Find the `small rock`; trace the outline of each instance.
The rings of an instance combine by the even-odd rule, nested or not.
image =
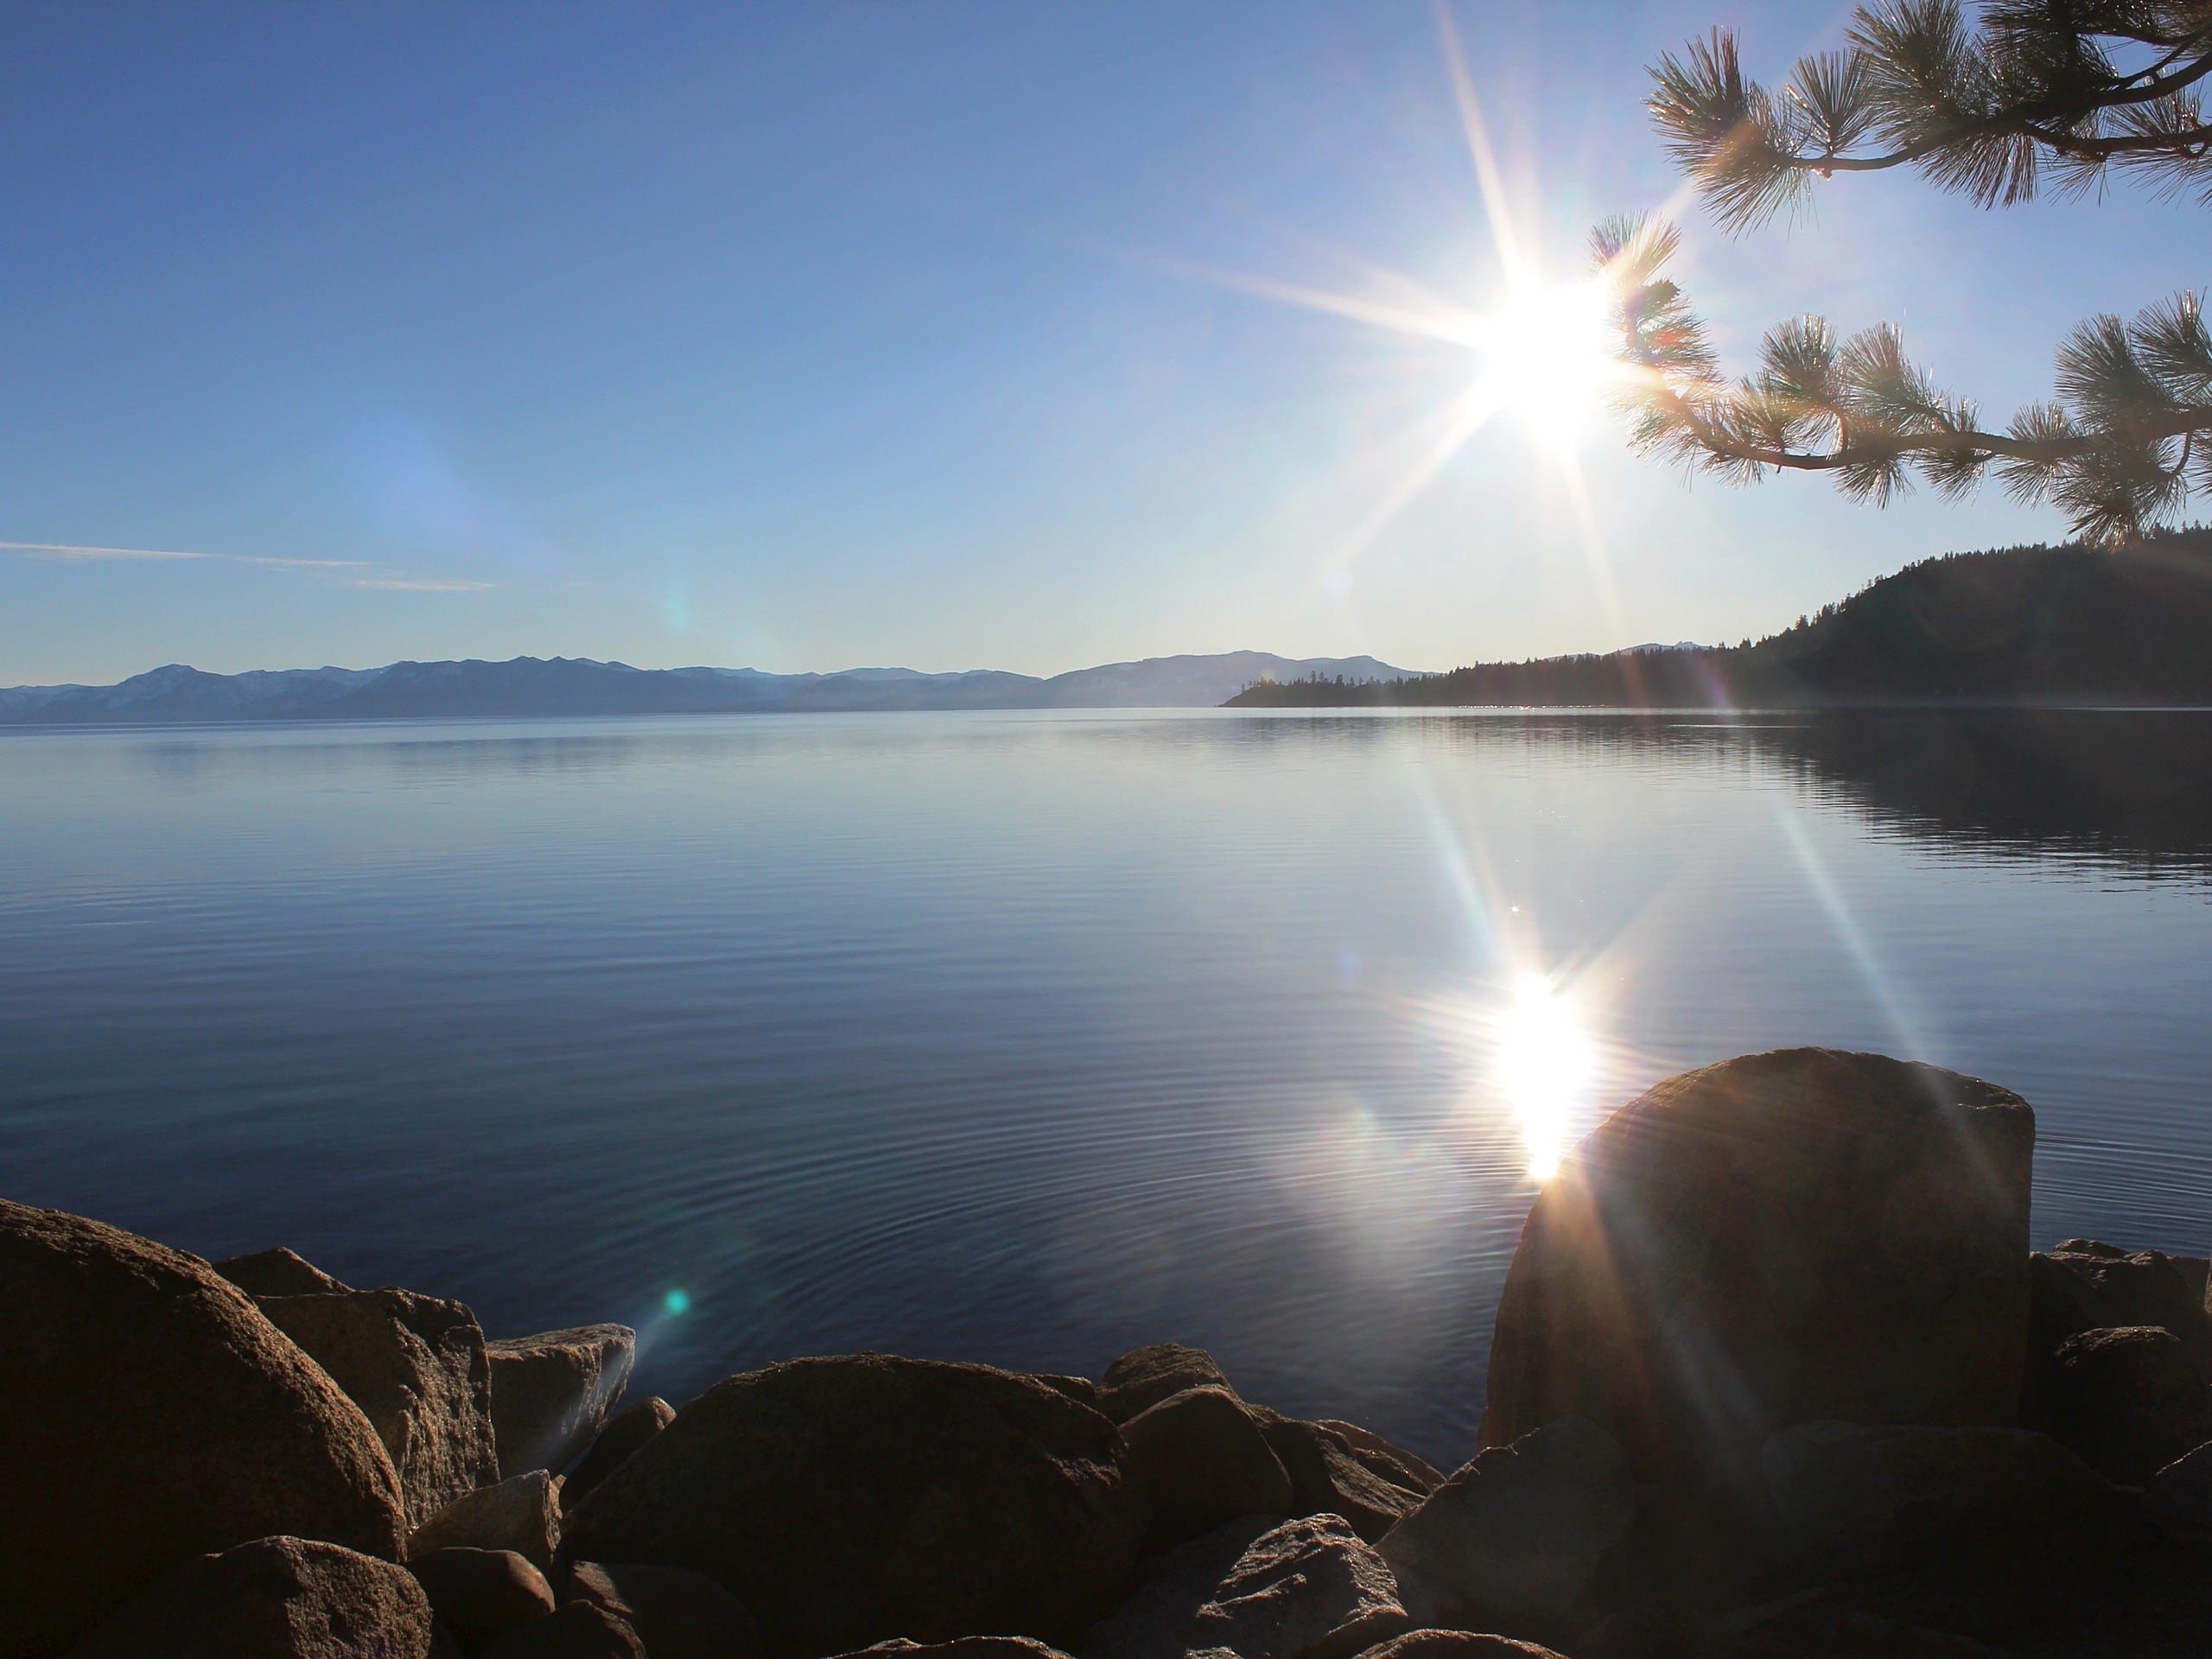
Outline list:
[[[1233,1390],[1209,1353],[1171,1342],[1141,1347],[1119,1357],[1108,1366],[1098,1385],[1096,1408],[1119,1425],[1170,1396],[1192,1388],[1213,1387]]]
[[[420,1527],[407,1541],[408,1560],[452,1547],[514,1552],[543,1573],[552,1573],[554,1558],[561,1542],[558,1488],[546,1471],[539,1469],[471,1492],[451,1503]]]
[[[305,1535],[396,1559],[404,1525],[399,1490],[388,1457],[360,1409],[237,1288],[200,1259],[86,1219],[0,1201],[0,1305],[7,1321],[9,1350],[0,1381],[0,1659],[51,1655],[194,1556],[273,1535]]]
[[[1363,1541],[1375,1542],[1421,1503],[1424,1494],[1395,1484],[1337,1432],[1315,1423],[1286,1418],[1265,1408],[1248,1408],[1292,1479],[1294,1515],[1335,1514],[1347,1520]]]
[[[1133,1585],[1115,1608],[1066,1645],[1078,1659],[1156,1659],[1157,1656],[1183,1654],[1192,1622],[1253,1543],[1284,1522],[1284,1516],[1243,1516],[1144,1561]]]
[[[639,1636],[623,1619],[587,1602],[565,1605],[551,1614],[510,1631],[482,1649],[480,1659],[648,1659],[648,1650]]]
[[[1743,1057],[1670,1077],[1615,1113],[1581,1142],[1535,1198],[1508,1273],[1497,1317],[1479,1446],[1498,1446],[1569,1413],[1586,1416],[1620,1443],[1642,1481],[1681,1486],[1711,1476],[1755,1489],[1758,1449],[1768,1431],[1812,1420],[1916,1423],[2016,1423],[2028,1332],[2028,1204],[2034,1113],[2018,1096],[1982,1080],[1878,1055],[1804,1048]]]
[[[1071,1649],[1082,1659],[1159,1659],[1159,1656],[1225,1650],[1243,1659],[1347,1659],[1411,1627],[1388,1566],[1338,1516],[1323,1515],[1287,1521],[1254,1535],[1255,1521],[1243,1520],[1170,1551],[1121,1607],[1079,1636]]]
[[[423,1592],[405,1569],[334,1544],[272,1536],[200,1558],[164,1579],[148,1595],[118,1612],[71,1650],[71,1659],[425,1659],[431,1643],[432,1614]]]
[[[563,1592],[563,1602],[584,1601],[624,1620],[634,1629],[653,1659],[747,1659],[760,1646],[758,1625],[746,1608],[711,1578],[687,1568],[643,1565],[573,1562]]]
[[[452,1547],[429,1551],[410,1560],[408,1567],[423,1587],[434,1613],[467,1646],[472,1649],[554,1611],[555,1599],[546,1579],[536,1566],[514,1551]]]
[[[254,1298],[345,1292],[351,1287],[309,1263],[289,1249],[281,1247],[226,1258],[212,1264],[218,1274]]]
[[[1422,1630],[1407,1633],[1367,1650],[1359,1659],[1563,1659],[1554,1649],[1502,1636],[1442,1630]],[[1575,1659],[1583,1659],[1579,1650]]]
[[[2212,1315],[2207,1312],[2207,1258],[2169,1255],[2155,1250],[2129,1252],[2093,1240],[2072,1239],[2031,1257],[2031,1355],[2049,1356],[2068,1338],[2090,1330],[2155,1325],[2173,1332],[2209,1376],[2212,1376]]]
[[[1317,1426],[1335,1434],[1345,1443],[1354,1455],[1372,1471],[1401,1488],[1426,1496],[1444,1482],[1446,1476],[1419,1456],[1359,1426],[1341,1420],[1321,1419]]]
[[[1635,1518],[1634,1491],[1625,1455],[1609,1436],[1586,1419],[1570,1415],[1508,1445],[1486,1450],[1448,1479],[1384,1536],[1378,1548],[1398,1577],[1408,1611],[1423,1623],[1549,1637],[1572,1632],[1581,1600],[1603,1556],[1626,1535]]]
[[[561,1499],[564,1513],[573,1511],[585,1495],[676,1418],[675,1409],[664,1400],[655,1397],[634,1404],[613,1416],[563,1484]]]
[[[1164,1549],[1243,1515],[1290,1513],[1293,1497],[1291,1479],[1254,1419],[1235,1395],[1221,1387],[1187,1389],[1151,1406],[1122,1425],[1122,1435],[1143,1478],[1153,1515],[1147,1550]]]
[[[1103,1409],[1099,1385],[1088,1378],[1055,1374],[1031,1374],[1033,1380],[1092,1409]]]
[[[392,1289],[257,1297],[260,1310],[322,1368],[368,1417],[398,1475],[408,1525],[417,1527],[454,1500],[498,1478],[486,1343],[474,1315],[465,1305]]]
[[[1849,1604],[1826,1594],[1802,1595],[1731,1616],[1723,1624],[1732,1643],[1726,1650],[1734,1659],[2010,1659],[2005,1653],[1963,1635],[1932,1630]]]
[[[1770,1436],[1762,1453],[1767,1495],[1783,1541],[1803,1568],[1823,1581],[1866,1575],[1919,1563],[1969,1535],[1986,1548],[2012,1536],[2056,1540],[2085,1523],[2093,1527],[2115,1513],[2118,1499],[2110,1485],[2057,1441],[2030,1431],[1982,1427],[1951,1428],[1822,1422],[1799,1426]]]
[[[715,1577],[755,1616],[772,1649],[820,1656],[899,1636],[933,1642],[985,1630],[1017,1630],[1049,1637],[1094,1614],[1125,1580],[1148,1522],[1145,1500],[1120,1433],[1105,1417],[1028,1378],[988,1368],[865,1355],[796,1360],[715,1383],[598,1486],[575,1510],[567,1542],[571,1558],[690,1567]]]
[[[1575,1659],[1705,1659],[1707,1650],[1704,1621],[1689,1604],[1662,1593],[1618,1608],[1577,1637],[1571,1645]]]
[[[842,1656],[839,1659],[1067,1659],[1059,1650],[1028,1637],[978,1636],[929,1644],[918,1643],[905,1638],[893,1639]],[[1051,1386],[1051,1378],[1040,1376],[1037,1379]]]
[[[2064,1444],[2108,1479],[2136,1485],[2212,1438],[2212,1387],[2181,1339],[2165,1327],[2152,1325],[2081,1332],[2063,1340],[2037,1378],[2028,1404],[2028,1421]]]
[[[499,1474],[504,1478],[537,1469],[563,1471],[599,1433],[623,1391],[634,1357],[635,1332],[620,1325],[600,1324],[492,1342],[486,1345],[491,1365],[491,1408],[496,1431]]]
[[[2169,1534],[2190,1542],[2212,1544],[2212,1444],[2203,1445],[2157,1471],[2145,1487],[2142,1502],[2145,1513]]]

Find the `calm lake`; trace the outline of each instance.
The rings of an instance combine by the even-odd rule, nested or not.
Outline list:
[[[1492,1308],[1538,1170],[1611,1106],[1679,1068],[1797,1042],[1879,1049],[1981,1074],[2021,1091],[2039,1111],[2035,1231],[2202,1253],[2212,1241],[2212,714],[1685,717],[1471,713],[1357,716],[1122,711],[480,722],[0,734],[0,1194],[96,1216],[212,1257],[282,1242],[355,1285],[397,1284],[469,1301],[493,1336],[611,1318],[641,1329],[639,1386],[680,1402],[718,1376],[791,1355],[873,1349],[1090,1375],[1124,1347],[1168,1338],[1209,1346],[1247,1395],[1299,1414],[1352,1417],[1452,1465],[1470,1452]]]

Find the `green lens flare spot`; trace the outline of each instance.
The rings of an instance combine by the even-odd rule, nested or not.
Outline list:
[[[670,1315],[681,1315],[687,1313],[691,1304],[691,1300],[688,1293],[679,1288],[671,1288],[665,1293],[663,1300],[664,1311]]]

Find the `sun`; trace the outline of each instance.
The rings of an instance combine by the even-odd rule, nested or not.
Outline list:
[[[1608,386],[1619,372],[1610,339],[1608,296],[1602,284],[1592,282],[1562,283],[1529,280],[1515,285],[1496,310],[1471,318],[1466,339],[1478,358],[1477,386],[1484,400],[1522,420],[1540,439],[1556,448],[1569,446],[1603,404]]]
[[[1348,292],[1174,259],[1162,262],[1194,279],[1398,334],[1447,353],[1440,362],[1447,375],[1471,358],[1471,369],[1441,407],[1408,425],[1391,447],[1408,455],[1373,508],[1346,535],[1338,563],[1365,548],[1494,420],[1517,424],[1546,452],[1581,532],[1594,573],[1611,605],[1609,563],[1584,478],[1579,448],[1595,416],[1604,414],[1638,372],[1624,357],[1619,294],[1607,272],[1579,281],[1547,276],[1535,242],[1519,225],[1450,10],[1438,7],[1440,42],[1462,120],[1499,281],[1485,302],[1455,282],[1442,288],[1354,255],[1344,257],[1364,279]],[[1461,273],[1472,275],[1472,261],[1462,260]]]

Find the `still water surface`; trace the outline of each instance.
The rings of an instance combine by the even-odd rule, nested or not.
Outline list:
[[[758,717],[9,734],[0,737],[0,1194],[98,1216],[212,1257],[283,1242],[355,1285],[397,1284],[467,1300],[495,1336],[611,1317],[645,1333],[639,1383],[680,1402],[719,1375],[793,1354],[870,1349],[1091,1374],[1123,1347],[1170,1337],[1211,1347],[1247,1395],[1299,1414],[1359,1419],[1450,1465],[1470,1449],[1494,1299],[1539,1169],[1607,1109],[1681,1066],[1788,1043],[1880,1048],[1992,1077],[2039,1109],[2035,1231],[2202,1252],[2212,1237],[2212,715],[1745,718],[1484,715],[1242,716],[1213,712]]]

